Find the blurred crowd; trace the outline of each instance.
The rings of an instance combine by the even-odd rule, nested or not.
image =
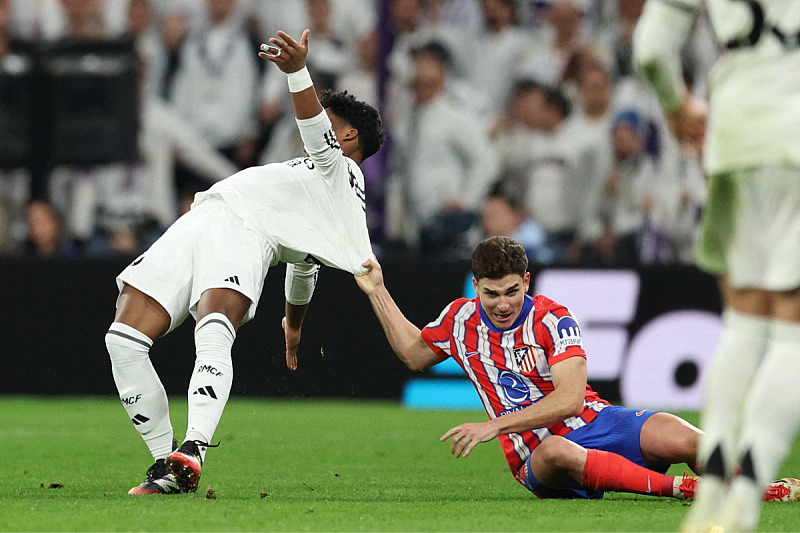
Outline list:
[[[298,157],[304,152],[294,121],[284,74],[257,58],[258,46],[279,29],[298,37],[304,28],[311,28],[308,64],[317,89],[344,89],[381,109],[389,136],[386,146],[365,164],[371,236],[379,254],[405,254],[434,258],[464,258],[478,240],[491,235],[509,235],[524,243],[533,263],[622,266],[690,262],[693,237],[705,191],[698,155],[677,144],[669,132],[654,93],[632,68],[630,40],[645,0],[0,0],[0,64],[13,53],[14,40],[133,39],[138,57],[139,155],[136,161],[87,166],[60,165],[49,173],[45,195],[31,196],[29,168],[0,168],[0,253],[61,257],[131,255],[144,249],[190,205],[194,193],[244,167]],[[718,51],[708,21],[701,14],[683,54],[687,84],[699,95]]]

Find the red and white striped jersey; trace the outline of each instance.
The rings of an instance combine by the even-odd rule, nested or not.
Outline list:
[[[568,309],[541,295],[533,297],[526,295],[522,311],[512,327],[506,330],[497,329],[484,314],[477,297],[473,299],[460,298],[447,306],[436,320],[428,324],[422,331],[422,339],[441,357],[453,357],[473,383],[488,415],[492,419],[524,408],[536,402],[554,390],[551,375],[551,366],[570,357],[585,357],[580,330],[577,322]],[[551,435],[564,435],[591,422],[601,410],[610,404],[600,398],[587,384],[584,402],[584,412],[579,416],[571,417],[551,426],[521,433],[502,434],[499,439],[512,472],[516,474],[541,440]]]

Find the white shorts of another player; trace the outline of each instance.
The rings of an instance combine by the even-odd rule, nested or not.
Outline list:
[[[182,323],[190,312],[194,317],[197,304],[203,292],[212,288],[224,288],[238,291],[251,299],[251,305],[242,322],[246,322],[254,317],[268,269],[275,261],[277,247],[262,236],[247,228],[221,199],[210,198],[197,205],[179,219],[141,256],[124,269],[117,278],[118,287],[128,284],[152,297],[166,309],[171,318],[170,331]]]

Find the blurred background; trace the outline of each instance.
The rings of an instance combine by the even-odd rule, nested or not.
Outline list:
[[[677,144],[668,131],[654,92],[632,69],[631,38],[645,0],[0,0],[0,287],[2,334],[7,338],[0,360],[0,393],[115,394],[102,339],[113,316],[116,272],[153,242],[192,202],[193,194],[243,168],[303,155],[283,73],[257,57],[258,46],[280,29],[296,37],[311,28],[308,64],[317,89],[346,90],[381,109],[389,140],[382,150],[363,165],[367,186],[368,221],[375,252],[385,265],[387,281],[405,311],[419,327],[434,319],[445,304],[470,290],[469,256],[474,245],[489,235],[509,235],[526,245],[535,289],[570,307],[581,322],[589,356],[591,383],[610,400],[650,407],[698,408],[705,363],[718,338],[719,300],[714,281],[691,266],[693,238],[705,193],[698,155]],[[307,365],[291,376],[284,368],[280,329],[282,274],[270,275],[255,327],[244,328],[234,350],[238,373],[233,393],[261,395],[321,395],[402,398],[410,406],[475,407],[472,388],[446,367],[416,380],[393,356],[367,303],[347,275],[325,270],[303,334]],[[718,53],[707,18],[702,12],[682,54],[687,84],[702,98],[709,69]],[[191,331],[184,327],[155,345],[154,362],[165,367],[167,391],[184,389],[191,367]]]

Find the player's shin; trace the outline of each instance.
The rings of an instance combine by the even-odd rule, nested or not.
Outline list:
[[[683,479],[673,476],[668,476],[648,469],[638,465],[620,455],[605,451],[588,449],[581,484],[586,487],[594,490],[607,491],[627,492],[657,496],[664,496],[682,499],[691,499],[694,494],[694,485],[696,477],[686,475]]]
[[[173,441],[173,430],[170,422],[167,396],[163,386],[150,361],[149,354],[152,342],[146,335],[125,324],[114,322],[110,327],[106,335],[105,340],[111,363],[113,376],[124,408],[135,427],[146,443],[155,460],[163,459],[172,451]]]
[[[789,452],[800,425],[800,412],[797,408],[794,395],[800,376],[800,324],[775,320],[773,324],[771,339],[764,363],[748,397],[744,423],[745,429],[740,442],[741,471],[731,484],[731,494],[725,510],[733,512],[734,508],[741,517],[738,524],[733,525],[744,531],[756,529],[764,488],[777,476],[779,469]]]
[[[233,377],[231,350],[235,337],[235,329],[226,316],[220,313],[212,313],[199,320],[195,328],[195,340],[197,357],[194,371],[190,380],[188,395],[188,427],[185,441],[194,440],[210,443],[230,394]],[[201,459],[204,459],[205,447],[201,447]]]

